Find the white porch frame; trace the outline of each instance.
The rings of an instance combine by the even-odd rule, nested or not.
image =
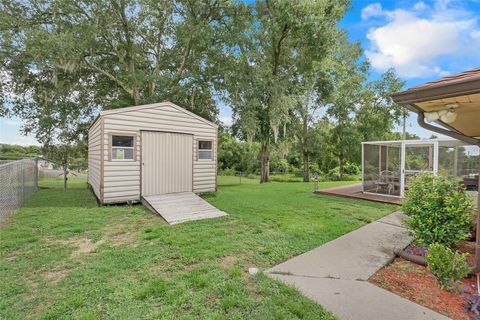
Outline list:
[[[381,141],[374,141],[362,142],[362,148],[361,153],[362,157],[361,162],[362,166],[361,170],[362,178],[362,191],[367,194],[382,195],[392,197],[403,198],[405,193],[406,183],[406,176],[408,170],[405,169],[406,165],[406,152],[408,147],[422,147],[420,146],[430,147],[431,152],[429,155],[429,170],[422,170],[437,175],[439,170],[439,146],[448,146],[455,147],[455,153],[457,152],[457,147],[462,146],[468,146],[468,144],[457,140],[449,139],[423,139],[421,140],[403,140]],[[371,192],[365,190],[365,145],[375,145],[379,147],[385,146],[386,148],[393,147],[400,149],[400,169],[399,173],[400,193],[399,195],[393,195]],[[382,161],[381,156],[381,151],[379,151],[379,163]],[[388,148],[387,150],[387,160],[388,158]],[[455,162],[457,160],[455,155]]]

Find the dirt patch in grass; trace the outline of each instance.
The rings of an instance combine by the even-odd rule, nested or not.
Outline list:
[[[167,272],[166,267],[166,266],[161,263],[156,263],[148,269],[148,272],[150,276],[155,277],[159,277],[166,280],[166,281],[170,281],[172,279],[170,273]]]
[[[132,227],[128,227],[123,228],[118,225],[108,225],[104,230],[102,237],[104,240],[114,246],[120,246],[129,245],[135,247],[139,244],[138,243],[139,235],[137,231],[129,230]]]
[[[137,246],[137,243],[138,237],[137,233],[127,232],[123,233],[121,233],[114,236],[109,239],[113,245],[117,246],[124,245],[130,245]]]
[[[50,282],[55,283],[56,283],[63,278],[68,275],[68,273],[72,270],[70,269],[53,269],[55,270],[50,270],[46,272],[43,273],[43,277],[44,275]]]
[[[94,243],[89,239],[82,238],[78,239],[75,239],[69,243],[78,247],[78,249],[72,252],[71,256],[76,257],[80,256],[81,254],[90,253],[96,252],[97,248],[97,245],[99,245],[104,242],[101,240],[95,243]]]
[[[24,303],[28,303],[35,299],[37,297],[38,291],[38,283],[29,278],[25,278],[30,288],[28,292],[25,295],[22,300]],[[38,315],[44,311],[51,303],[50,301],[44,301],[43,303],[39,303],[34,306],[30,311],[30,316],[26,318],[32,319],[34,316]]]
[[[75,237],[70,239],[65,240],[46,238],[44,240],[50,243],[60,244],[64,245],[73,246],[77,248],[71,252],[71,257],[78,257],[82,255],[82,254],[93,253],[97,251],[97,247],[105,242],[103,239],[95,242],[87,238],[79,238]]]
[[[7,262],[10,262],[14,260],[19,256],[22,254],[18,251],[14,251],[12,252],[11,252],[5,256],[4,257],[3,259]]]
[[[455,320],[468,320],[472,315],[464,311],[465,302],[462,298],[460,292],[450,292],[445,290],[440,287],[436,279],[429,271],[426,267],[411,262],[397,257],[391,264],[381,269],[368,280],[378,286],[417,303],[450,317]],[[471,288],[475,281],[472,277],[462,280],[462,285],[466,288]]]
[[[27,277],[25,277],[25,281],[27,282],[29,289],[26,296],[27,299],[31,299],[36,296],[37,292],[38,286],[37,282],[33,281],[31,278]]]
[[[114,222],[108,225],[103,229],[102,236],[103,239],[114,246],[122,246],[127,245],[135,247],[138,246],[140,237],[139,234],[140,230],[138,222],[132,221],[129,219],[122,219],[122,220]],[[146,224],[148,225],[152,223],[151,221],[142,221],[141,225],[142,224]]]
[[[20,299],[22,304],[25,303],[32,303],[36,298],[39,290],[38,289],[38,283],[33,280],[29,277],[24,277],[24,278],[27,283],[29,287],[29,289]],[[51,303],[50,301],[41,301],[43,302],[35,303],[34,305],[30,312],[31,315],[37,315],[47,308]],[[29,318],[33,318],[31,317],[26,317]]]
[[[232,267],[235,263],[237,260],[237,258],[236,257],[232,255],[229,255],[222,258],[220,263],[223,268],[228,269]]]
[[[195,269],[196,268],[200,265],[200,263],[196,261],[190,261],[185,263],[181,266],[181,267],[180,271],[184,273],[188,273]]]

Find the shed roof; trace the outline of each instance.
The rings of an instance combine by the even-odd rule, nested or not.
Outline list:
[[[189,115],[194,118],[201,121],[214,127],[218,127],[218,125],[192,112],[191,112],[184,108],[176,104],[169,101],[164,102],[141,105],[114,109],[102,111],[100,113],[101,116],[128,112],[133,111],[137,111],[147,109],[164,106],[169,106],[174,108],[179,111]]]
[[[203,122],[213,127],[217,128],[218,126],[217,124],[206,119],[176,104],[169,101],[164,101],[166,102],[161,102],[157,103],[141,105],[121,108],[114,109],[101,111],[97,116],[92,122],[89,127],[89,129],[95,124],[100,117],[109,115],[113,114],[117,114],[127,112],[153,108],[161,106],[169,106],[174,108],[179,111],[189,115],[194,118]]]

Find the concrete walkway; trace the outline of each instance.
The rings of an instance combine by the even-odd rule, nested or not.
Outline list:
[[[301,292],[326,308],[342,320],[401,320],[406,319],[410,320],[433,319],[443,320],[448,318],[433,311],[376,286],[366,281],[377,271],[390,262],[394,258],[393,249],[406,247],[411,240],[407,232],[401,225],[402,213],[396,212],[303,254],[278,265],[266,271],[268,275],[285,283],[298,288]]]

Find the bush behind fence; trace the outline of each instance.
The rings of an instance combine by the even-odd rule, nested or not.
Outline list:
[[[223,181],[219,181],[219,185],[222,185],[224,182],[228,184],[239,184],[249,182],[244,179],[260,180],[260,173],[252,173],[242,172],[228,169],[226,170],[220,170],[218,176],[231,177],[230,179]],[[303,182],[303,170],[291,170],[288,172],[284,172],[274,171],[270,172],[270,181],[275,182]],[[317,178],[319,182],[328,181],[337,181],[341,180],[346,181],[360,181],[361,179],[359,174],[345,174],[340,178],[340,174],[333,172],[327,173],[317,173]],[[310,181],[314,181],[313,180],[315,173],[311,172],[309,175]]]

